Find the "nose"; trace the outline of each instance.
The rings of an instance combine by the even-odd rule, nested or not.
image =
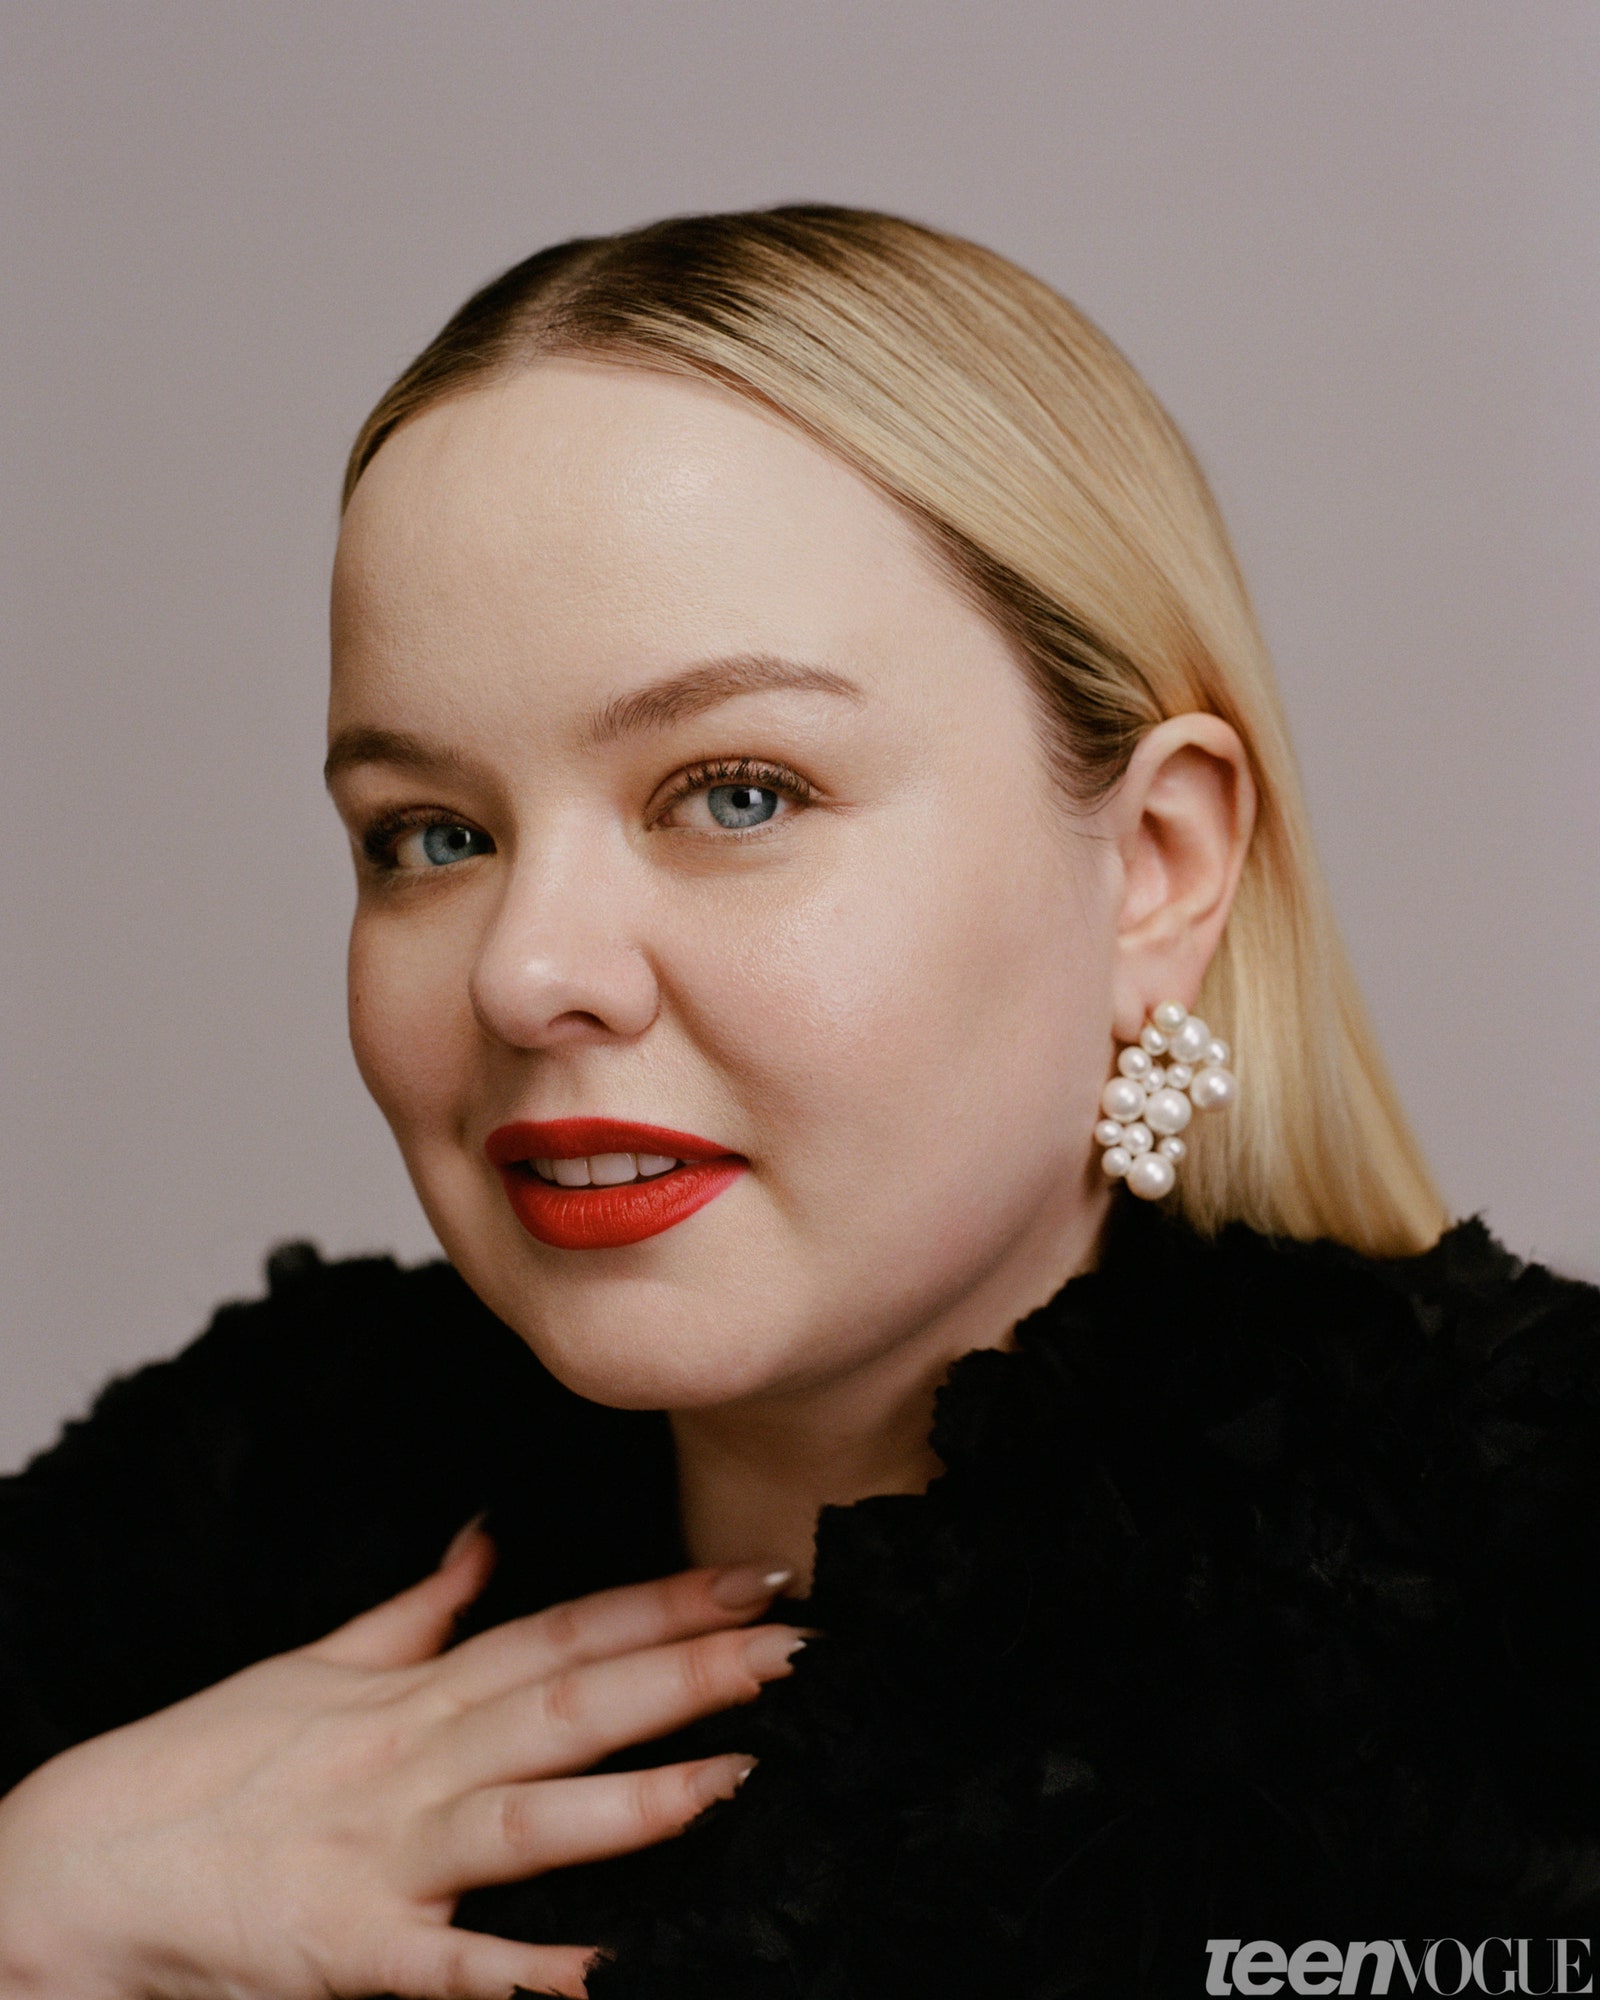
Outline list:
[[[627,897],[592,850],[575,841],[520,857],[506,874],[504,891],[479,947],[470,976],[471,1001],[477,1021],[489,1035],[515,1048],[538,1049],[591,1038],[633,1038],[643,1033],[656,1018],[661,998],[651,962],[627,920]]]

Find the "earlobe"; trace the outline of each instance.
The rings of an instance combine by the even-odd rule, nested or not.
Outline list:
[[[1135,1040],[1149,1007],[1173,998],[1192,1006],[1226,923],[1254,824],[1256,792],[1247,754],[1236,731],[1219,717],[1198,713],[1167,719],[1144,736],[1108,809],[1123,868],[1123,892],[1117,918],[1114,1012],[1116,1032],[1124,1040]]]

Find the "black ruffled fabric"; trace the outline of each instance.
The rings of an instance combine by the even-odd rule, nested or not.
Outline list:
[[[1459,1225],[1426,1257],[1389,1263],[1232,1229],[1208,1244],[1155,1209],[1124,1204],[1100,1265],[1020,1325],[1014,1351],[969,1354],[941,1389],[933,1442],[946,1471],[926,1493],[823,1510],[813,1595],[784,1614],[822,1632],[758,1702],[614,1761],[641,1763],[735,1747],[762,1760],[739,1796],[663,1847],[468,1898],[457,1921],[510,1936],[607,1944],[592,2000],[879,2000],[879,1996],[1183,1997],[1205,1991],[1205,1940],[1581,1934],[1600,1906],[1600,1292],[1511,1259],[1476,1222]],[[60,1747],[317,1634],[428,1568],[459,1522],[487,1503],[503,1560],[478,1622],[679,1566],[670,1430],[661,1415],[603,1410],[563,1391],[442,1265],[407,1273],[382,1260],[327,1267],[301,1250],[280,1261],[268,1301],[226,1310],[188,1353],[108,1390],[92,1418],[0,1493],[0,1749],[10,1778]]]

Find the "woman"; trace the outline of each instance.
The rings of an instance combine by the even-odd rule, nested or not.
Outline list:
[[[1177,432],[1116,350],[1051,291],[986,251],[885,216],[800,208],[675,222],[537,255],[474,297],[379,404],[353,451],[336,572],[329,782],[357,856],[349,999],[354,1047],[451,1263],[415,1271],[280,1252],[266,1301],[228,1308],[188,1354],[121,1384],[6,1492],[0,1534],[9,1793],[0,1807],[0,1992],[88,1995],[664,1995],[1097,1994],[1367,1990],[1358,1941],[1579,1931],[1598,1904],[1596,1298],[1447,1221],[1393,1096],[1334,937],[1270,674],[1213,501]]]

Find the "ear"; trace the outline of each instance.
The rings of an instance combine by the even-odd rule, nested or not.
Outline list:
[[[1135,1041],[1152,1006],[1170,999],[1192,1008],[1228,917],[1254,824],[1257,796],[1246,752],[1236,730],[1215,715],[1194,713],[1167,719],[1144,735],[1118,788],[1103,810],[1122,864],[1122,894],[1117,912],[1114,963],[1114,1027],[1119,1040]]]

